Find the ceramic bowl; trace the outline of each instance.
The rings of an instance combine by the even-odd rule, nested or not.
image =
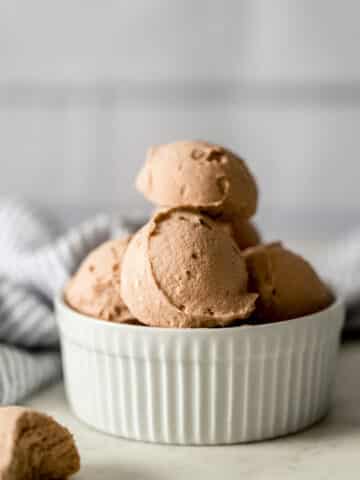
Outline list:
[[[101,431],[118,436],[142,441],[177,444],[227,444],[262,440],[280,436],[301,430],[322,418],[329,408],[340,334],[344,316],[343,305],[339,300],[323,311],[297,319],[261,325],[211,329],[169,329],[105,322],[77,313],[59,299],[57,303],[57,316],[61,339],[63,366],[68,399],[75,414],[83,421]]]

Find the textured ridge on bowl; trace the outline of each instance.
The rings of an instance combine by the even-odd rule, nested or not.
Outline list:
[[[343,308],[340,301],[318,313],[294,320],[265,325],[236,327],[221,329],[166,329],[127,325],[116,325],[90,318],[75,312],[58,299],[57,306],[67,395],[73,410],[79,418],[98,429],[111,434],[143,441],[183,444],[220,444],[245,442],[275,437],[300,430],[322,418],[329,408],[330,393],[343,318]]]

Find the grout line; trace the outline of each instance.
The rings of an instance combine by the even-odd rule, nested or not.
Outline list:
[[[232,105],[237,104],[260,105],[278,105],[291,107],[295,105],[356,107],[360,106],[360,83],[311,83],[297,84],[285,83],[267,84],[243,83],[234,81],[224,82],[184,82],[178,81],[160,82],[126,82],[122,81],[117,83],[85,84],[42,84],[28,83],[0,84],[0,106],[16,107],[31,106],[42,106],[46,108],[64,109],[73,104],[88,106],[92,105],[107,108],[113,107],[117,104],[142,107],[163,106],[213,105]]]

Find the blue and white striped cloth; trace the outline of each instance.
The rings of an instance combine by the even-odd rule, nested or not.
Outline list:
[[[82,259],[94,248],[114,235],[120,235],[127,232],[126,228],[112,216],[100,215],[57,238],[54,230],[48,222],[43,222],[32,210],[18,202],[10,200],[5,200],[0,203],[0,404],[10,404],[18,401],[41,386],[61,376],[60,355],[58,349],[58,335],[53,312],[52,299],[63,287],[66,280],[77,267]]]
[[[347,317],[345,327],[345,333],[348,338],[358,338],[360,331],[360,229],[357,227],[324,247],[315,259],[315,265],[321,273],[329,282],[338,295],[345,301],[347,308]]]

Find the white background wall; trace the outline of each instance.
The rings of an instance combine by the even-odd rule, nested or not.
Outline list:
[[[331,1],[261,0],[192,1],[144,0],[65,0],[58,2],[43,0],[0,0],[0,194],[14,194],[24,196],[57,212],[76,207],[91,211],[112,208],[124,212],[143,207],[145,203],[132,187],[133,179],[143,160],[146,147],[150,144],[191,137],[208,139],[228,145],[244,156],[259,179],[262,193],[260,219],[276,221],[280,211],[298,227],[307,218],[307,225],[319,230],[337,224],[338,228],[355,220],[360,209],[358,186],[360,178],[360,61],[359,57],[360,33],[359,23],[360,5],[356,0]]]

